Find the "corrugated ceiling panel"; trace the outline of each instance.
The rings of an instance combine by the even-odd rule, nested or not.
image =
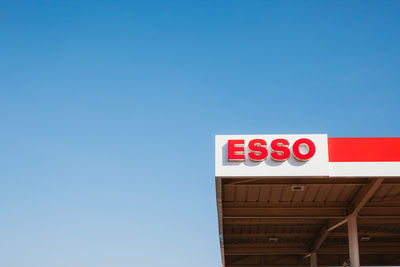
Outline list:
[[[308,191],[307,189],[307,193],[304,198],[304,201],[309,202],[315,201],[314,200],[315,198],[317,193],[318,193],[320,186],[318,185],[307,185]]]
[[[270,201],[279,201],[281,197],[282,191],[284,187],[285,186],[274,186],[271,193],[270,197]]]
[[[247,191],[248,191],[247,187],[240,186],[242,187],[237,187],[236,190],[235,201],[242,202],[246,201],[247,197]]]
[[[272,190],[272,186],[261,186],[260,189],[261,187],[260,191],[261,190],[260,194],[259,201],[269,201],[271,194]]]
[[[259,199],[260,192],[261,188],[260,187],[250,186],[252,187],[248,187],[247,197],[247,201],[258,201]]]
[[[235,187],[231,186],[224,186],[223,195],[223,201],[234,201],[235,199]]]
[[[374,199],[376,199],[380,201],[382,201],[386,196],[386,195],[392,187],[392,185],[390,185],[382,184],[376,193],[374,197]]]
[[[324,186],[320,186],[319,190],[314,200],[314,201],[318,202],[323,201],[325,201],[327,196],[329,193],[332,187],[331,185],[322,185]]]

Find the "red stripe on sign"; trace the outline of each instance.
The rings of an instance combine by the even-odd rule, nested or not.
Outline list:
[[[400,161],[400,138],[328,138],[329,161],[332,162],[395,162]]]

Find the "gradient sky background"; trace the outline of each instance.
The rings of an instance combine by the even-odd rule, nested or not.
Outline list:
[[[220,266],[213,163],[214,134],[328,133],[330,137],[354,136],[399,136],[400,94],[400,1],[173,1],[1,1],[0,9],[0,267],[73,267],[146,266],[188,267]]]

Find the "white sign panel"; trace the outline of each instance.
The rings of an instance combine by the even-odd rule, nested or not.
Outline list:
[[[311,176],[329,176],[328,147],[327,134],[321,134],[287,135],[284,134],[280,135],[219,135],[215,136],[215,177],[288,177]]]

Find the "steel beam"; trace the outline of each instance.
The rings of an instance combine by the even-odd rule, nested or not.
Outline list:
[[[344,218],[346,214],[346,209],[343,207],[329,207],[325,208],[321,207],[315,208],[289,207],[291,208],[228,208],[224,207],[223,210],[224,218]]]
[[[379,178],[372,180],[371,183],[363,187],[362,188],[357,194],[352,203],[353,210],[352,214],[358,214],[360,211],[375,193],[384,180],[384,178]]]
[[[310,267],[318,267],[317,262],[317,253],[313,252],[312,251],[310,258]]]
[[[354,199],[351,206],[352,206],[353,210],[350,216],[357,216],[361,209],[362,209],[377,190],[384,180],[384,178],[380,178],[373,180],[368,184],[363,186],[357,194]],[[342,221],[330,227],[323,227],[319,234],[318,234],[314,240],[313,246],[311,250],[313,252],[317,251],[321,246],[324,241],[328,236],[330,232],[347,222],[348,222],[348,217]],[[369,215],[377,215],[377,213],[381,214],[386,212],[391,214],[393,212],[393,208],[389,211],[383,210],[379,208],[369,208],[365,213]]]
[[[349,250],[350,262],[350,266],[353,267],[360,267],[359,248],[358,240],[357,225],[357,214],[353,214],[347,217],[348,227]]]
[[[269,225],[267,226],[274,225],[319,225],[323,224],[327,222],[327,220],[323,219],[304,218],[302,219],[293,219],[287,218],[283,219],[279,218],[267,218],[253,219],[249,218],[245,219],[241,219],[229,218],[231,219],[224,218],[223,222],[225,226],[232,225]]]
[[[228,243],[225,247],[225,255],[270,255],[287,254],[291,254],[306,255],[310,251],[305,247],[297,247],[293,244],[289,244],[286,246],[276,247],[278,246],[250,246],[242,246],[238,244],[232,245]],[[372,242],[368,246],[364,246],[367,244],[362,244],[359,248],[360,254],[372,254],[399,255],[400,250],[400,246],[397,241],[393,244],[388,244],[376,242]],[[342,254],[346,255],[349,253],[348,246],[344,245],[339,246],[331,247],[321,247],[318,252],[318,255],[338,254]]]

